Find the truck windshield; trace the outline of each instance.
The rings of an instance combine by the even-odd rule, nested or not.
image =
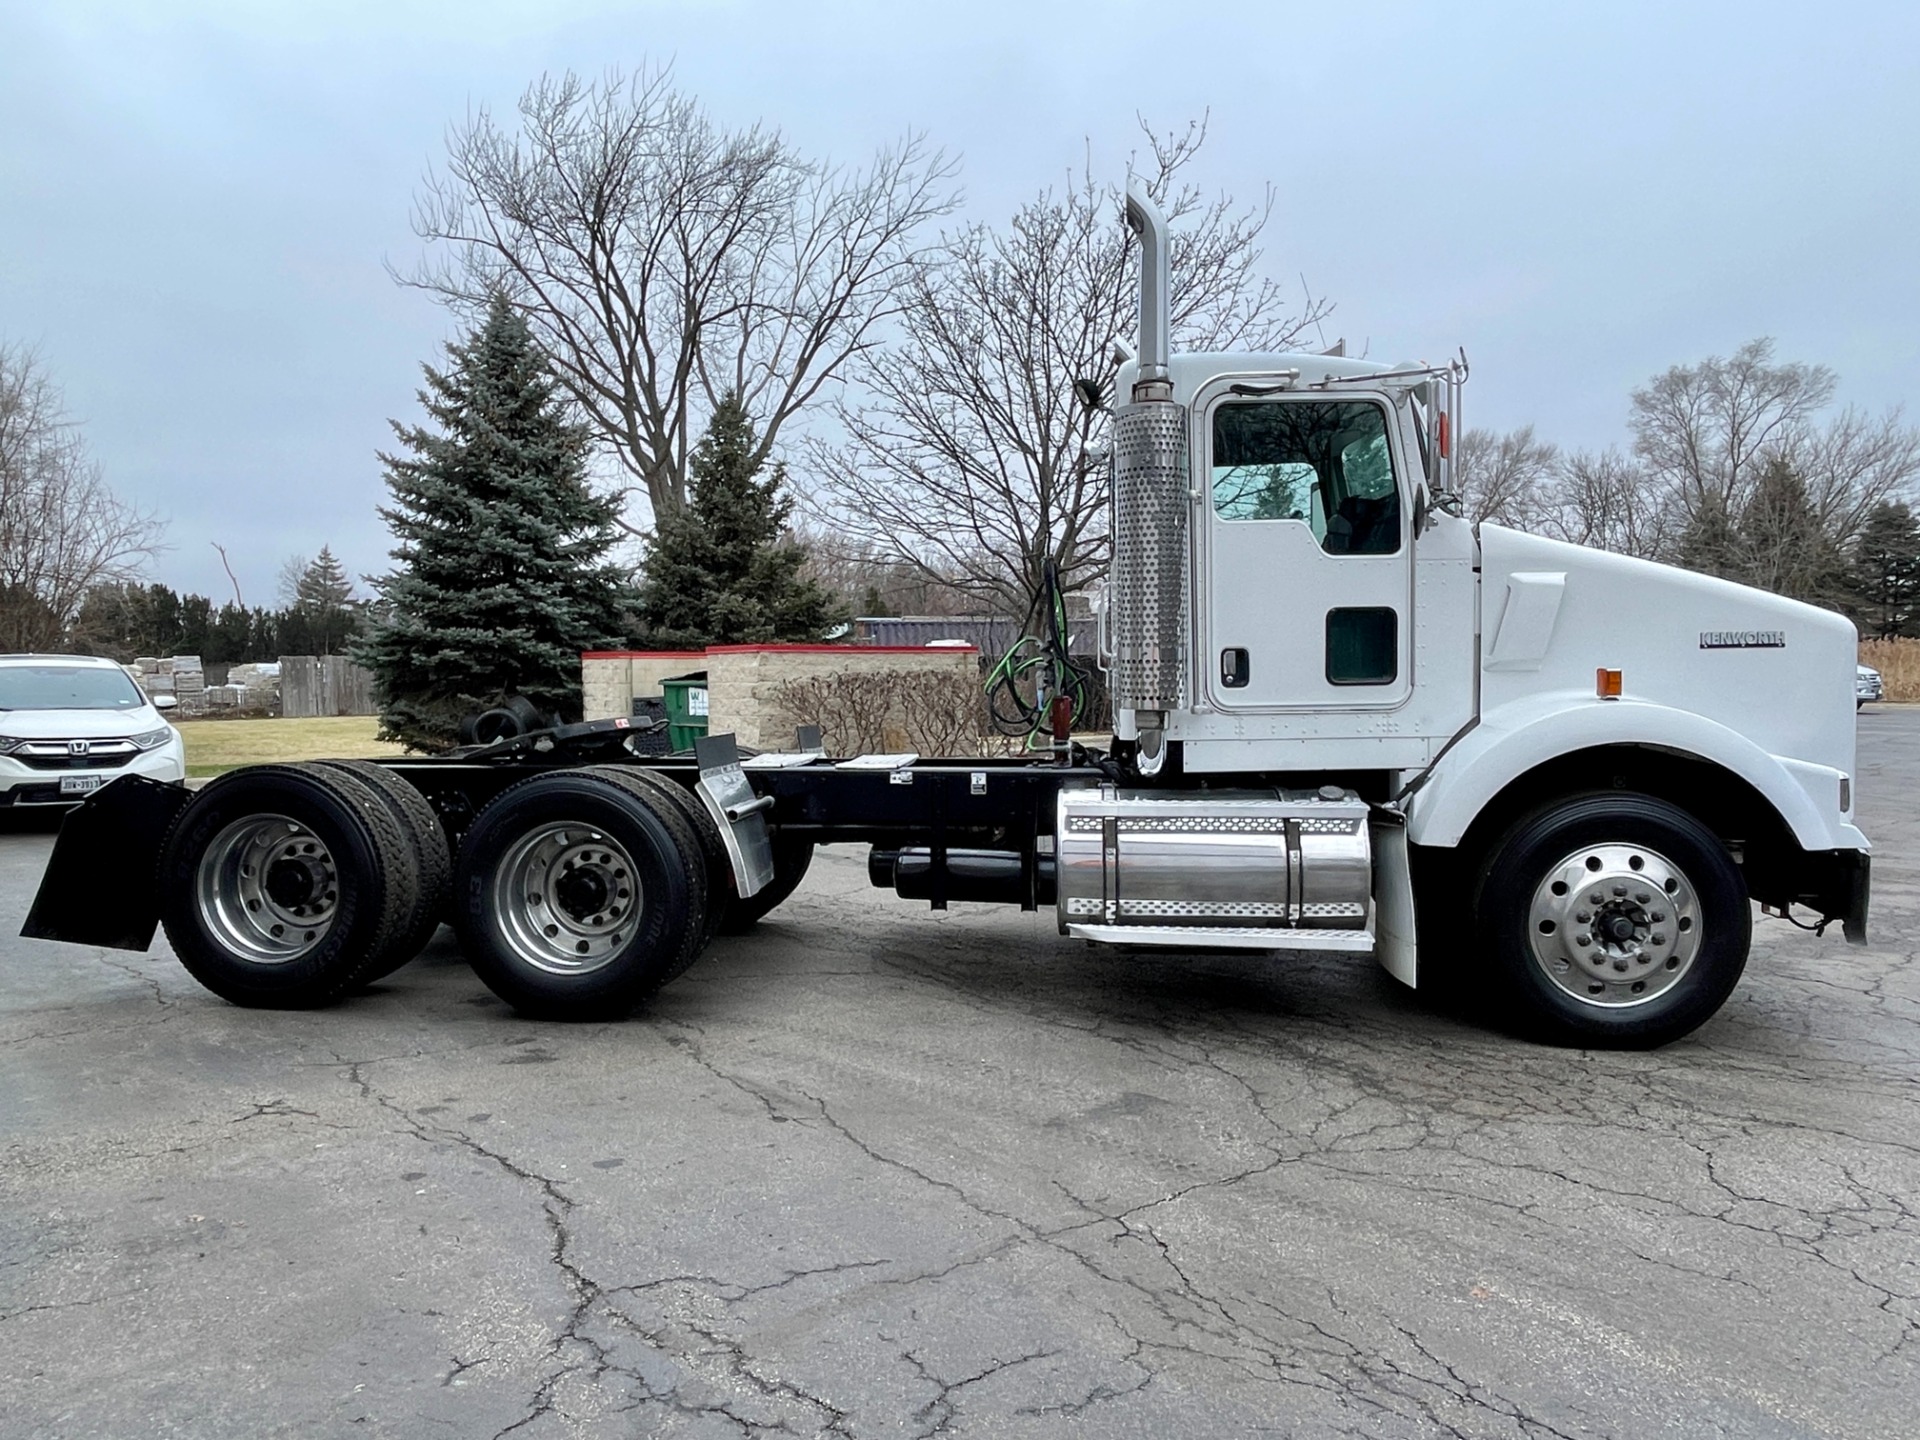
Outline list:
[[[36,665],[0,664],[0,710],[80,709],[99,710],[134,710],[145,704],[143,695],[123,670],[65,665]]]
[[[1212,495],[1215,512],[1223,521],[1290,520],[1308,523],[1321,546],[1330,554],[1394,554],[1400,547],[1400,511],[1383,408],[1369,401],[1287,400],[1221,403],[1214,411],[1212,432]]]

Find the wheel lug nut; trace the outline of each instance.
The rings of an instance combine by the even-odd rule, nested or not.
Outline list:
[[[1637,903],[1644,905],[1651,901],[1651,895],[1644,892],[1636,894],[1635,898]]]
[[[1662,934],[1656,933],[1651,936],[1651,943],[1656,946],[1660,946],[1665,944],[1665,939]]]
[[[1627,887],[1623,884],[1617,884],[1612,887],[1613,893],[1616,897],[1624,897],[1627,893]]]
[[[1656,923],[1663,922],[1666,918],[1665,913],[1656,911],[1651,914],[1651,920]]]
[[[1575,914],[1575,919],[1577,923],[1588,923],[1591,917],[1589,912],[1583,910]]]
[[[1588,947],[1591,943],[1591,937],[1583,933],[1576,937],[1576,944],[1581,947]]]
[[[1618,958],[1613,963],[1613,968],[1618,972],[1625,973],[1628,969],[1628,961],[1624,958]]]

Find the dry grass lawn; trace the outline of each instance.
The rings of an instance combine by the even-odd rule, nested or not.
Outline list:
[[[207,778],[242,765],[278,761],[368,758],[403,754],[401,745],[376,741],[377,718],[350,716],[297,719],[195,720],[176,722],[184,741],[189,777]]]
[[[1907,702],[1920,701],[1920,639],[1900,638],[1885,639],[1862,639],[1859,648],[1859,661],[1882,671],[1886,700]]]

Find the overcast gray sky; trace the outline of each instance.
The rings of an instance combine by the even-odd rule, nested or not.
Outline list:
[[[1380,358],[1437,357],[1464,343],[1474,364],[1468,421],[1503,428],[1531,420],[1545,437],[1580,447],[1620,441],[1629,389],[1657,371],[1772,334],[1783,356],[1832,365],[1845,400],[1876,410],[1900,401],[1919,367],[1920,7],[1911,3],[1271,4],[1243,9],[1105,4],[482,3],[136,4],[0,0],[0,339],[36,345],[114,486],[172,519],[156,578],[220,598],[230,593],[210,541],[234,551],[248,602],[270,603],[280,562],[329,541],[356,574],[386,568],[380,465],[389,417],[413,418],[419,369],[454,332],[442,309],[387,277],[419,256],[408,207],[451,122],[479,105],[504,113],[539,72],[673,62],[677,79],[726,123],[774,122],[810,152],[854,161],[910,127],[963,156],[968,215],[997,221],[1084,156],[1118,179],[1141,111],[1162,130],[1211,111],[1203,183],[1247,196],[1278,187],[1267,263],[1337,302],[1329,328]]]

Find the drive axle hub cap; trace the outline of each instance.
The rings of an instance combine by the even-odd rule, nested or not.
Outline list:
[[[1648,848],[1621,844],[1605,844],[1578,849],[1550,869],[1534,892],[1528,922],[1528,937],[1533,961],[1557,988],[1585,1004],[1616,1009],[1648,1003],[1678,983],[1686,975],[1699,951],[1701,932],[1697,895],[1684,873],[1666,857]]]
[[[225,826],[202,855],[195,873],[195,898],[202,925],[227,949],[257,964],[281,964],[300,958],[321,942],[336,920],[339,897],[337,867],[323,840],[301,823],[281,814],[251,815]]]
[[[630,938],[643,907],[635,867],[626,849],[602,832],[583,824],[553,823],[535,828],[514,844],[495,867],[489,903],[497,930],[516,957],[539,970],[562,975],[581,975],[604,967]]]

